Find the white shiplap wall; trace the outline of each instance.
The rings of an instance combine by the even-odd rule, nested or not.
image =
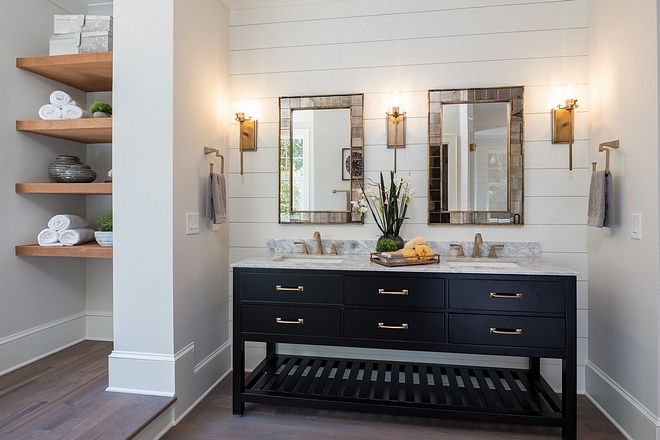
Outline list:
[[[244,176],[239,175],[238,126],[231,120],[228,178],[231,262],[265,253],[266,238],[310,238],[318,228],[326,239],[375,238],[379,231],[370,218],[361,226],[335,225],[278,225],[277,220],[277,159],[278,97],[317,94],[365,93],[365,171],[368,178],[392,168],[392,152],[385,148],[385,116],[390,88],[403,88],[407,121],[407,149],[398,151],[398,172],[410,174],[416,191],[403,232],[404,239],[420,235],[432,240],[468,240],[480,231],[486,240],[539,241],[543,258],[578,271],[579,390],[584,390],[584,366],[587,356],[587,239],[586,218],[588,182],[587,19],[587,0],[347,0],[233,0],[230,16],[230,108],[235,108],[240,97],[252,101],[252,115],[258,119],[258,151],[244,153]],[[427,225],[427,90],[440,88],[525,85],[525,227],[444,227]],[[582,82],[576,124],[573,172],[567,170],[567,145],[551,145],[550,109],[560,102],[561,84],[571,76]],[[550,362],[544,366],[554,386],[558,386],[559,365]],[[247,347],[252,362],[264,354],[257,344]]]

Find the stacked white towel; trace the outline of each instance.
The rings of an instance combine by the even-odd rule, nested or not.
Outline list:
[[[47,104],[42,106],[39,110],[39,117],[44,120],[52,120],[63,119],[62,110],[58,106],[51,104]]]
[[[68,229],[85,228],[88,224],[87,220],[82,217],[77,215],[67,214],[60,214],[51,218],[48,223],[48,227],[57,231],[62,231]]]
[[[50,98],[50,103],[60,108],[64,107],[65,105],[70,104],[73,100],[71,96],[65,92],[57,90],[51,93]]]
[[[62,107],[62,117],[66,119],[70,119],[91,118],[92,114],[78,106],[75,102],[66,105]]]
[[[71,246],[88,242],[94,239],[94,229],[78,228],[75,229],[67,229],[60,232],[59,237],[59,242],[66,246]]]
[[[86,228],[88,224],[87,220],[80,216],[69,214],[60,214],[51,218],[48,223],[48,228],[44,229],[38,234],[37,241],[40,246],[70,246],[87,242],[94,239],[94,230]]]
[[[37,238],[39,246],[63,246],[59,239],[59,232],[55,230],[50,228],[46,228],[39,233]]]

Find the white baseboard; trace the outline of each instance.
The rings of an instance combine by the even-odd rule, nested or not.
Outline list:
[[[135,436],[134,435],[133,440],[157,440],[164,436],[174,424],[174,407],[173,405],[168,408]]]
[[[85,340],[86,330],[86,323],[85,312],[80,312],[0,339],[0,376],[68,347]]]
[[[92,311],[88,310],[86,313],[86,339],[100,341],[113,341],[113,316],[112,312],[96,311]]]
[[[640,440],[655,440],[660,437],[660,418],[647,408],[637,399],[593,363],[587,360],[586,367],[586,396],[619,430],[626,438]]]
[[[109,385],[106,391],[173,397],[175,393],[175,355],[134,352],[129,352],[114,350],[109,357]]]

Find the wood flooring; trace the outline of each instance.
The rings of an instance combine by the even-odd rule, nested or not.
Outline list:
[[[396,417],[386,415],[263,405],[247,403],[243,417],[234,417],[231,413],[231,375],[229,375],[192,411],[176,426],[171,429],[162,439],[167,440],[231,439],[306,440],[312,439],[316,440],[337,438],[343,440],[388,439],[481,440],[561,440],[560,429],[542,427],[466,422],[430,418]],[[625,438],[585,396],[578,396],[578,439],[583,440],[625,440]]]
[[[0,440],[47,439],[81,439],[121,440],[132,438],[177,399],[171,398],[107,392],[108,380],[108,356],[112,350],[112,342],[84,341],[0,377]]]

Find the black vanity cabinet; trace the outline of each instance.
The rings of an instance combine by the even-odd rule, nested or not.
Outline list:
[[[426,271],[369,271],[263,268],[234,266],[233,393],[233,414],[242,415],[245,402],[378,412],[399,415],[441,417],[457,419],[560,427],[565,439],[576,439],[576,276],[449,273]],[[277,352],[277,343],[285,343],[528,357],[529,368],[519,369],[431,364],[380,360],[329,358],[281,354]],[[540,361],[542,357],[562,359],[562,399],[554,392],[540,373]],[[267,358],[245,379],[245,341],[266,341]]]

